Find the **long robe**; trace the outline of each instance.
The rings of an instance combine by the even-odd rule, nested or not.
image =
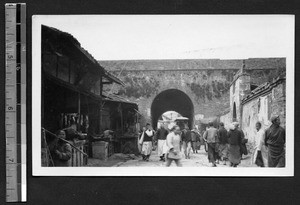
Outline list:
[[[229,148],[228,149],[228,157],[230,162],[235,165],[240,164],[241,158],[240,145],[241,147],[242,133],[237,129],[233,129],[235,130],[230,130],[228,133]]]
[[[152,151],[152,141],[144,141],[142,145],[142,149],[141,154],[146,155],[150,155]]]
[[[271,167],[285,167],[285,130],[281,127],[274,124],[273,124],[266,130],[265,137],[265,143],[268,148],[268,166]]]
[[[240,164],[241,160],[240,145],[231,145],[230,143],[228,150],[228,158],[231,163],[236,165],[239,164]]]
[[[168,149],[168,148],[166,144],[166,138],[168,134],[168,131],[164,128],[163,127],[157,130],[159,131],[156,132],[156,136],[158,140],[157,142],[158,150],[158,156],[162,156],[167,153]]]
[[[260,163],[263,163],[262,167],[267,167],[268,165],[268,153],[267,149],[265,145],[265,134],[264,130],[260,129],[256,134],[255,141],[255,145],[252,160],[252,164],[257,164],[259,167],[260,166],[262,165],[258,164],[257,163],[257,160],[261,160],[260,159],[260,156],[261,157],[262,162]],[[261,152],[261,156],[258,155],[259,150]],[[259,158],[259,159],[256,158],[259,157]]]
[[[166,140],[163,140],[159,139],[158,142],[158,156],[162,156],[162,155],[167,153],[168,149],[167,145],[166,144]]]
[[[173,133],[175,132],[171,132],[167,135],[166,144],[168,148],[168,151],[166,159],[167,159],[166,166],[170,166],[173,160],[176,164],[178,166],[182,166],[180,161],[181,159],[182,153],[180,151],[180,143],[181,139],[180,135]],[[170,155],[174,157],[175,155],[172,153],[176,153],[176,159],[172,158],[169,158]],[[169,151],[172,149],[173,147],[173,151]]]

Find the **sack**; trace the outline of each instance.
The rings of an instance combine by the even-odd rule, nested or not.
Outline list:
[[[171,151],[167,154],[167,158],[170,159],[180,159],[181,157],[180,158],[180,153],[178,152],[176,153],[172,151]]]
[[[241,154],[247,155],[248,153],[248,152],[247,148],[245,144],[241,144],[240,146],[240,150]]]
[[[141,137],[139,141],[139,144],[143,144],[144,138],[144,132],[143,132]]]
[[[244,144],[248,143],[248,139],[244,138],[243,138],[241,142],[243,144]]]
[[[208,144],[209,143],[205,142],[204,147],[206,152],[208,152]]]

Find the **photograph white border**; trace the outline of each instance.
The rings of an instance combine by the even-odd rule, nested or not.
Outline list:
[[[238,168],[224,167],[213,168],[207,167],[124,167],[42,167],[41,164],[41,26],[43,23],[43,19],[48,15],[36,15],[32,17],[32,172],[33,176],[217,176],[215,177],[223,176],[261,176],[268,177],[277,176],[281,177],[286,176],[294,176],[294,86],[295,88],[294,79],[294,50],[295,28],[295,19],[294,15],[279,15],[282,16],[290,16],[291,20],[290,25],[286,25],[292,30],[289,37],[291,49],[288,52],[286,58],[286,142],[286,168],[267,168],[245,167],[236,167]],[[88,18],[90,15],[80,15],[84,18]],[[238,15],[230,15],[233,16],[238,17]],[[256,15],[248,15],[251,16],[258,16]]]

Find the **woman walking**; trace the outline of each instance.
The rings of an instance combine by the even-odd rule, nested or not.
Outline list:
[[[141,153],[144,161],[149,161],[150,156],[152,151],[152,143],[154,134],[154,130],[152,130],[150,125],[148,122],[146,125],[146,129],[143,133],[141,137],[140,142],[142,145],[142,149]]]
[[[180,129],[178,125],[175,125],[171,130],[171,132],[167,135],[167,139],[166,144],[167,142],[168,151],[166,159],[166,166],[168,167],[171,165],[172,161],[176,161],[175,162],[178,167],[181,167],[182,165],[180,161],[181,160],[180,143],[181,139],[180,134]]]

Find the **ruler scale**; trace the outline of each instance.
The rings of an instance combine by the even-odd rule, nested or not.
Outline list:
[[[6,140],[6,202],[15,202],[26,201],[26,5],[22,3],[5,4],[5,31],[6,41],[6,73],[5,92],[6,108],[5,112],[6,116],[5,118]]]

